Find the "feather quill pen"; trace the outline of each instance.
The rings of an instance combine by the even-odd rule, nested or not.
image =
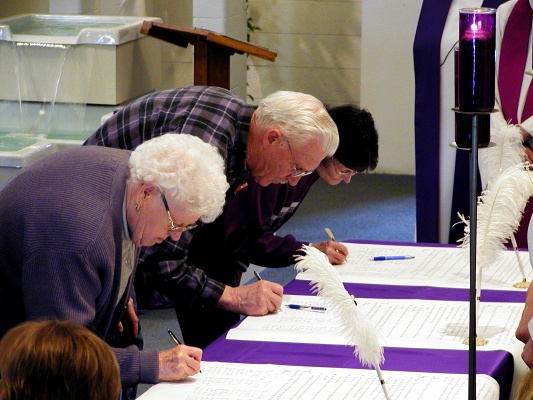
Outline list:
[[[488,182],[492,181],[510,166],[522,164],[525,154],[523,143],[523,137],[519,127],[508,122],[496,118],[494,121],[495,128],[491,130],[491,141],[496,145],[479,151],[479,169],[482,182],[482,187],[486,188]],[[510,233],[510,237],[520,271],[523,277],[523,281],[514,285],[518,287],[527,287],[525,273],[525,269],[519,254],[515,238],[514,233]]]
[[[376,369],[386,400],[389,396],[381,372],[380,365],[384,362],[383,349],[379,344],[377,332],[367,317],[358,307],[353,296],[346,291],[337,270],[329,262],[326,255],[312,246],[303,246],[304,256],[296,256],[295,269],[299,272],[307,271],[311,272],[313,277],[311,282],[312,290],[323,299],[328,308],[333,312],[342,325],[343,334],[354,347],[354,354],[360,361],[363,366],[371,366]]]
[[[482,187],[486,188],[487,183],[493,180],[504,171],[511,166],[523,163],[525,153],[522,135],[518,126],[514,125],[504,124],[503,126],[491,130],[491,141],[495,146],[484,148],[479,150],[479,169],[482,180]]]
[[[488,183],[487,187],[478,199],[477,214],[477,250],[480,267],[485,268],[497,259],[506,248],[504,244],[518,228],[524,208],[528,200],[533,194],[533,174],[530,163],[521,163],[509,167],[495,178]],[[467,226],[465,235],[462,239],[461,247],[466,247],[470,244],[469,223],[462,215],[461,218]]]
[[[476,290],[477,294],[477,300],[476,308],[478,308],[481,295],[481,280],[483,269],[487,267],[500,257],[502,253],[506,248],[504,244],[513,234],[519,225],[523,211],[528,200],[533,194],[533,172],[529,163],[520,163],[520,164],[509,167],[489,183],[478,199],[477,214],[477,246],[476,250],[478,257]],[[460,217],[465,224],[465,236],[461,239],[463,248],[468,247],[470,240],[470,222],[460,215]],[[477,313],[476,324],[480,314]]]

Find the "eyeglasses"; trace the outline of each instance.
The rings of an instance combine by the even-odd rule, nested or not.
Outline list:
[[[182,232],[193,229],[197,227],[197,224],[192,224],[184,226],[180,226],[176,225],[171,216],[168,204],[165,195],[161,192],[161,197],[168,216],[168,218],[170,225],[169,232]]]
[[[285,138],[287,142],[291,156],[293,165],[293,173],[288,176],[293,177],[301,177],[312,174],[315,170],[310,170],[310,171],[299,168],[296,163],[293,155],[291,146],[289,141]]]
[[[356,171],[349,169],[348,168],[342,171],[339,170],[335,162],[335,158],[333,157],[331,157],[331,161],[335,169],[336,174],[342,177],[351,176],[355,175],[355,174],[360,171]]]

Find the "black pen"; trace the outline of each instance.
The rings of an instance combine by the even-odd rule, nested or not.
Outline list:
[[[262,279],[257,271],[255,271],[253,272],[258,281],[261,281]]]
[[[175,343],[177,345],[182,345],[182,343],[180,341],[170,329],[167,329],[168,333],[172,339]]]

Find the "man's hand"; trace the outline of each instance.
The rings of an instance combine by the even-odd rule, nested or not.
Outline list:
[[[528,162],[533,163],[533,151],[530,146],[529,142],[528,142],[531,137],[527,131],[526,131],[522,126],[518,125],[517,126],[522,136],[522,141],[523,139],[525,153],[524,157],[525,159],[524,161]]]
[[[196,374],[200,371],[200,364],[202,356],[202,351],[200,348],[185,346],[187,345],[179,345],[173,348],[159,352],[159,370],[158,381],[177,381],[185,379]]]
[[[343,244],[336,241],[330,240],[328,241],[312,243],[311,245],[326,254],[330,263],[333,265],[339,265],[343,263],[346,259],[349,253],[347,247]]]
[[[128,319],[130,320],[133,333],[134,337],[137,337],[139,330],[139,320],[135,312],[133,299],[131,298],[130,298],[127,304],[126,314]],[[124,329],[123,325],[122,327],[122,322],[119,322],[117,328],[118,332],[122,333]]]
[[[226,310],[247,315],[261,316],[280,309],[283,295],[283,287],[276,283],[262,280],[251,284],[235,288],[227,285],[216,307]]]
[[[524,145],[525,155],[525,161],[532,163],[533,163],[533,151],[528,145]]]

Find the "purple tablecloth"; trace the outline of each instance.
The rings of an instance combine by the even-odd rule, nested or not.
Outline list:
[[[469,301],[469,289],[444,288],[421,286],[408,286],[344,283],[346,290],[357,298],[406,299],[440,300],[451,301]],[[526,296],[526,291],[508,291],[492,290],[482,289],[482,299],[486,302],[501,302],[524,303]],[[308,295],[312,294],[309,281],[298,280],[294,280],[285,286],[284,292],[287,294],[300,295]]]
[[[203,361],[233,362],[255,364],[273,364],[284,365],[347,368],[363,369],[361,365],[354,355],[353,348],[349,346],[291,343],[226,340],[225,336],[218,339],[204,350]],[[468,374],[468,351],[454,350],[416,349],[386,347],[384,350],[385,362],[382,367],[382,371],[404,371],[461,374]],[[509,399],[514,371],[513,356],[507,351],[477,351],[477,373],[490,375],[497,380],[500,386],[500,400]]]
[[[260,342],[252,341],[226,340],[224,335],[205,349],[203,359],[207,361],[235,362],[255,364],[273,364],[347,368],[363,368],[353,353],[353,348],[349,346],[305,344],[301,343]],[[465,345],[465,350],[419,349],[384,347],[385,362],[381,370],[445,373],[468,374],[468,349]],[[357,297],[366,298],[416,299],[439,300],[468,300],[468,289],[455,289],[365,284],[345,284],[346,289]],[[500,385],[500,400],[508,399],[511,391],[514,367],[513,356],[508,351],[499,350],[495,351],[477,351],[476,373],[491,375]],[[524,301],[526,293],[490,291],[490,295],[484,291],[484,298],[488,301]],[[286,286],[284,292],[289,294],[310,295],[309,281],[294,280]]]
[[[235,362],[257,364],[274,364],[363,369],[353,353],[353,348],[348,346],[230,340],[226,340],[224,335],[204,350],[203,361]],[[384,374],[388,370],[422,372],[468,374],[468,350],[465,345],[465,350],[421,349],[384,347],[385,362],[382,367]],[[448,300],[469,301],[469,290],[420,286],[404,286],[345,283],[346,290],[357,298]],[[500,400],[508,399],[510,395],[514,368],[513,355],[506,351],[476,351],[476,373],[491,375],[500,384]],[[515,302],[524,303],[526,292],[483,290],[482,295],[485,302]],[[312,294],[309,281],[294,280],[284,287],[284,294],[307,295]],[[430,246],[426,244],[382,242],[388,244]],[[351,241],[364,244],[364,241]],[[375,244],[380,242],[365,242]]]

